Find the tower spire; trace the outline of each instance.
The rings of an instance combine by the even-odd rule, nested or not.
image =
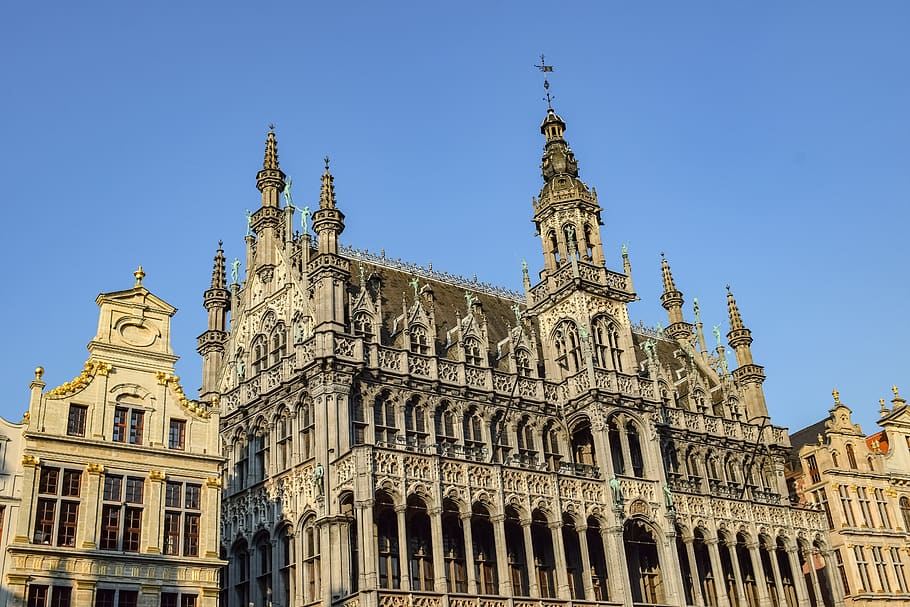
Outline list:
[[[226,287],[225,266],[225,260],[222,241],[219,241],[217,250],[214,259],[210,289],[204,293],[204,307],[208,313],[207,330],[197,338],[197,351],[203,358],[203,373],[200,397],[206,400],[217,394],[217,375],[223,360],[225,344],[227,338],[226,327],[226,316],[230,306],[230,294]]]
[[[321,179],[320,204],[320,209],[336,209],[336,200],[333,182],[334,178],[330,171],[330,160],[327,155],[324,159],[325,165],[325,169]]]
[[[734,379],[742,386],[746,402],[745,406],[750,419],[761,417],[767,417],[768,413],[762,388],[762,384],[765,378],[763,368],[755,364],[752,357],[751,348],[752,339],[751,332],[744,324],[737,303],[728,284],[727,287],[727,302],[730,327],[727,337],[729,345],[734,349],[738,366],[733,372]]]
[[[344,228],[344,214],[337,209],[334,185],[334,179],[329,167],[329,157],[325,156],[325,168],[321,178],[320,201],[319,209],[313,213],[312,218],[313,231],[317,234],[319,254],[327,253],[337,254],[338,246],[338,238]]]
[[[262,194],[262,207],[271,207],[278,208],[280,204],[280,193],[285,189],[285,174],[280,170],[278,156],[277,141],[274,130],[274,125],[269,125],[270,129],[267,136],[262,170],[257,173],[257,188]]]
[[[692,335],[692,327],[684,319],[682,308],[684,301],[682,292],[676,289],[670,267],[664,253],[661,251],[661,266],[663,282],[663,292],[661,296],[662,307],[667,311],[669,324],[664,332],[673,339],[690,340]]]

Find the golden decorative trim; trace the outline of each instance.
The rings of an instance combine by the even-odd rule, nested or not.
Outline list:
[[[156,377],[159,385],[170,385],[181,406],[190,413],[202,419],[208,419],[211,415],[208,405],[197,400],[192,400],[187,398],[182,387],[179,382],[181,377],[175,375],[171,375],[161,372],[157,372]],[[213,406],[218,402],[214,400],[211,404]]]
[[[86,467],[87,472],[95,474],[102,474],[105,469],[104,465],[99,463],[89,463]]]
[[[209,488],[221,488],[223,484],[221,478],[215,477],[211,477],[206,479],[206,486]]]
[[[78,377],[51,390],[47,394],[48,397],[56,397],[65,396],[80,391],[89,385],[92,378],[96,375],[107,376],[112,368],[111,364],[100,361],[90,361],[86,362],[82,371]]]
[[[163,481],[166,476],[164,472],[155,470],[149,471],[149,479],[153,481]]]
[[[22,459],[22,465],[28,467],[36,467],[40,464],[40,459],[36,456],[32,455],[24,455]]]

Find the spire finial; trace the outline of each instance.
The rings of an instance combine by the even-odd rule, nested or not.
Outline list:
[[[225,270],[226,270],[224,253],[222,247],[223,243],[219,240],[218,247],[214,260],[211,284],[211,289],[225,289],[226,285]]]
[[[744,329],[744,325],[735,299],[730,288],[729,284],[726,285],[727,293],[728,311],[729,315],[731,331],[735,331],[740,329]]]
[[[336,208],[336,201],[332,175],[329,168],[329,157],[325,155],[325,169],[322,178],[322,183],[320,195],[320,209],[332,208]]]
[[[896,385],[892,385],[891,389],[896,400],[902,397],[900,397],[898,388]]]
[[[552,96],[549,90],[550,86],[546,74],[554,72],[554,66],[545,64],[545,57],[543,53],[540,56],[540,65],[534,65],[538,70],[545,74],[543,84],[545,91],[545,96],[544,100],[546,100],[548,105],[548,110],[552,110],[552,102],[556,96]]]
[[[834,401],[835,405],[840,405],[841,403],[839,397],[839,392],[836,388],[832,390],[832,394]]]
[[[274,130],[274,124],[269,124],[269,132],[267,136],[266,146],[264,158],[263,169],[268,170],[278,170],[279,166],[277,148],[277,142]]]
[[[665,256],[664,252],[660,252],[664,291],[666,293],[671,293],[677,291],[669,264]]]
[[[134,287],[142,287],[142,281],[146,275],[141,265],[139,265],[137,269],[133,274],[136,279],[136,283]]]

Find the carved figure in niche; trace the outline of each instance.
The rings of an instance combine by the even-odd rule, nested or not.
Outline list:
[[[237,372],[237,376],[239,381],[243,381],[245,378],[245,364],[243,359],[239,359],[236,366]]]
[[[295,325],[294,334],[294,344],[302,342],[303,333],[303,329],[302,322],[298,321]]]
[[[667,508],[670,512],[675,512],[675,503],[673,494],[671,490],[668,485],[664,484],[663,487],[663,491],[665,500],[665,504]]]
[[[316,487],[317,495],[320,498],[324,496],[324,484],[323,480],[324,476],[324,469],[321,463],[317,463],[312,476],[312,481],[315,487]]]
[[[621,508],[623,504],[623,496],[622,489],[619,482],[615,474],[613,474],[610,481],[610,486],[614,503],[614,507]]]

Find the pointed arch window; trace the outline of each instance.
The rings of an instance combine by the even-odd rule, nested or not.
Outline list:
[[[365,444],[366,440],[367,416],[367,411],[364,406],[363,397],[359,394],[354,394],[350,401],[351,405],[351,441],[353,445],[360,445]]]
[[[411,589],[419,591],[434,591],[434,581],[432,536],[430,528],[430,521],[425,504],[420,499],[412,498],[408,506],[408,554]]]
[[[391,397],[388,393],[384,392],[376,398],[374,405],[374,416],[375,436],[376,444],[384,444],[390,446],[394,445],[398,431],[396,422],[395,407]]]
[[[637,477],[644,478],[644,461],[639,431],[637,425],[631,421],[626,424],[626,430],[629,447],[629,452],[633,474]]]
[[[427,430],[427,414],[426,407],[420,401],[418,397],[413,397],[407,404],[405,410],[405,422],[407,438],[407,445],[409,449],[423,450],[428,441],[429,434]]]
[[[464,421],[464,434],[465,450],[470,454],[480,454],[484,451],[483,428],[483,421],[480,413],[476,408],[472,408],[468,413]]]
[[[594,442],[589,423],[585,419],[585,422],[576,426],[572,432],[572,444],[575,463],[584,466],[592,467],[596,465]]]
[[[522,377],[532,377],[531,354],[526,348],[518,348],[515,352],[516,367],[518,375]]]
[[[436,411],[435,416],[435,422],[436,438],[442,449],[446,451],[457,442],[456,431],[456,415],[451,405],[445,401],[442,401]]]
[[[292,446],[291,421],[287,411],[283,411],[279,416],[276,422],[276,446],[277,450],[276,457],[276,466],[278,471],[286,470],[291,465],[291,452]]]
[[[566,320],[561,322],[557,327],[554,334],[554,346],[556,354],[556,361],[559,366],[569,374],[574,374],[580,369],[582,360],[580,344],[577,327],[574,322]]]
[[[313,457],[314,436],[315,424],[315,411],[313,401],[307,396],[301,403],[298,410],[299,442],[299,455],[301,463]],[[360,403],[359,399],[354,399],[354,401]],[[366,424],[361,422],[361,428]],[[355,428],[358,423],[355,421]],[[361,408],[361,418],[362,416],[362,406]]]
[[[369,343],[373,341],[374,332],[373,331],[373,324],[371,315],[365,311],[359,311],[354,314],[353,323],[354,335],[363,338],[365,342]]]
[[[464,355],[466,364],[474,366],[481,366],[483,361],[482,352],[482,346],[480,340],[474,337],[467,337],[464,341]]]
[[[447,591],[451,593],[467,593],[467,572],[465,554],[464,534],[462,530],[462,523],[458,509],[451,501],[445,500],[442,516],[442,537],[443,553]]]
[[[858,469],[854,448],[852,444],[847,444],[845,447],[845,451],[847,455],[848,463],[851,469],[855,470]]]
[[[620,335],[617,323],[607,318],[602,316],[595,319],[592,325],[595,356],[595,364],[602,368],[615,370],[623,373],[622,353]]]
[[[271,600],[272,592],[272,559],[271,542],[268,534],[263,534],[258,539],[255,545],[256,552],[258,557],[258,568],[256,578],[257,604],[266,604],[266,602]]]
[[[530,418],[524,415],[519,421],[516,427],[517,444],[519,457],[522,463],[530,465],[534,464],[537,458],[537,454],[535,449],[534,432],[534,428]]]
[[[319,534],[315,523],[315,519],[311,518],[304,523],[303,536],[303,545],[304,603],[310,603],[319,599],[321,586],[320,581],[321,567]]]
[[[270,359],[269,363],[271,367],[277,364],[285,357],[287,349],[287,332],[284,323],[278,323],[273,330],[270,341]]]
[[[286,525],[279,531],[277,547],[278,551],[279,581],[279,588],[277,593],[279,604],[291,606],[291,582],[294,578],[294,548],[293,535],[290,527]]]
[[[254,338],[251,349],[252,355],[252,371],[254,375],[257,375],[266,368],[267,360],[267,348],[266,337],[263,335],[259,335]]]
[[[374,518],[376,531],[378,558],[378,584],[380,588],[395,589],[400,588],[400,572],[397,516],[394,510],[391,498],[384,494],[377,494]]]
[[[474,508],[470,523],[472,532],[475,574],[479,594],[486,595],[498,594],[498,582],[495,539],[493,527],[488,510],[483,506],[478,504]]]
[[[557,422],[552,420],[547,422],[542,433],[544,458],[546,462],[548,470],[553,471],[558,471],[560,466],[560,461],[562,457],[560,450],[559,433]]]
[[[415,324],[410,327],[410,352],[421,355],[429,355],[429,342],[427,328],[419,324]]]
[[[547,236],[550,248],[550,254],[554,265],[558,265],[562,261],[560,257],[558,243],[555,231],[550,231]]]

